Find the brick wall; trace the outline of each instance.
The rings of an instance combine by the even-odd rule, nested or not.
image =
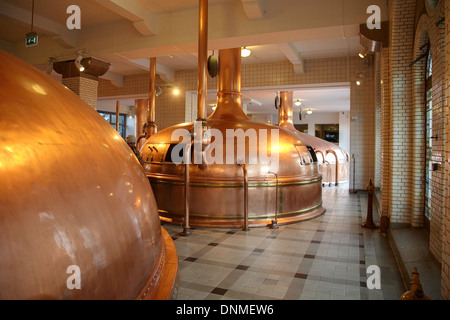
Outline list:
[[[445,33],[445,44],[447,49],[445,53],[445,59],[447,68],[445,70],[445,76],[446,80],[445,89],[446,94],[445,117],[444,121],[446,138],[445,147],[445,177],[447,182],[445,185],[445,198],[443,202],[445,208],[443,220],[443,228],[442,232],[443,236],[442,247],[442,274],[441,272],[442,281],[441,285],[442,291],[442,299],[450,299],[450,186],[448,182],[450,181],[450,164],[448,159],[450,159],[450,142],[448,137],[450,137],[450,112],[449,108],[450,104],[450,68],[448,68],[450,61],[450,36],[450,11],[450,1],[445,1],[445,17],[446,21],[445,26],[446,26]]]

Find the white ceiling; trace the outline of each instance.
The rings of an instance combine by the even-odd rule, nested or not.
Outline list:
[[[55,45],[31,49],[37,53],[27,56],[35,65],[44,68],[50,56],[65,56],[75,50],[84,49],[95,52],[95,56],[112,64],[111,74],[117,77],[148,72],[148,56],[156,56],[158,67],[169,77],[179,70],[189,70],[197,68],[196,37],[198,0],[131,0],[127,1],[103,0],[35,0],[35,26],[44,44],[48,43],[60,34],[68,49],[55,51]],[[242,64],[289,61],[294,65],[298,61],[323,58],[356,56],[361,49],[359,34],[359,26],[367,17],[365,10],[369,4],[381,5],[383,14],[387,13],[385,0],[209,0],[209,53],[220,48],[246,46],[253,51],[249,58],[242,58]],[[277,91],[289,90],[294,92],[294,99],[303,99],[307,107],[320,112],[335,112],[349,110],[349,88],[345,86],[337,88],[326,86],[316,88],[265,88],[258,90],[243,89],[243,101],[248,103],[248,110],[255,113],[276,112],[273,103]],[[24,33],[30,31],[31,5],[32,0],[0,0],[0,46],[6,42],[10,47],[17,46],[20,53],[27,54],[23,49]],[[82,31],[66,32],[65,23],[67,18],[66,9],[72,3],[82,8]],[[150,30],[152,17],[158,20],[157,34],[148,36],[137,34],[135,22],[142,18]],[[70,49],[70,44],[80,38],[86,47]],[[216,98],[214,94],[208,98],[208,104],[212,104]],[[132,100],[123,100],[124,104],[133,105]],[[110,30],[114,30],[112,40],[108,40],[111,34]],[[94,49],[97,42],[102,44]]]

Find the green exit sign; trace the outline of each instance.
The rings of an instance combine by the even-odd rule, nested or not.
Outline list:
[[[37,32],[30,32],[26,34],[26,47],[29,47],[38,45],[38,36]]]

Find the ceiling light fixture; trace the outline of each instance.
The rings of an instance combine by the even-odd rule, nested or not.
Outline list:
[[[294,104],[296,105],[294,106],[298,106],[297,107],[302,105],[302,102],[298,100],[296,100]]]
[[[309,115],[312,114],[312,110],[310,109],[308,109],[306,113]]]
[[[80,72],[82,72],[86,69],[85,68],[81,63],[82,57],[81,55],[78,55],[74,63],[77,68]]]
[[[250,50],[245,47],[244,46],[241,50],[241,57],[245,57],[243,58],[250,56],[251,52],[251,50]]]

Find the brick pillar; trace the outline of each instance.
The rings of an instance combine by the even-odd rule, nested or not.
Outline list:
[[[84,58],[81,63],[85,66],[85,70],[81,73],[75,65],[74,60],[62,61],[54,63],[54,70],[58,73],[62,75],[62,83],[72,91],[78,95],[84,101],[93,108],[97,110],[98,81],[98,77],[101,76],[107,72],[109,68],[109,63],[93,58]]]
[[[392,167],[391,163],[392,143],[392,132],[391,128],[392,124],[391,114],[390,93],[390,85],[389,48],[383,48],[381,54],[381,64],[380,68],[381,76],[381,135],[381,187],[381,201],[382,215],[390,218],[391,212],[391,183]]]
[[[392,167],[391,176],[386,178],[391,179],[391,200],[389,205],[391,206],[391,222],[404,223],[411,223],[411,206],[409,197],[410,193],[411,179],[411,169],[408,160],[411,151],[409,138],[410,124],[411,93],[412,89],[411,82],[411,69],[410,65],[413,55],[415,15],[416,11],[416,0],[394,0],[390,14],[390,24],[391,28],[390,37],[390,75],[391,81],[390,96],[392,124],[391,131],[392,151],[388,157]]]
[[[72,91],[78,95],[84,101],[89,105],[96,110],[97,108],[97,100],[98,84],[98,80],[81,77],[73,77],[69,78],[62,78],[62,84],[69,88]]]
[[[376,188],[379,188],[381,184],[380,180],[381,174],[381,85],[380,81],[381,73],[381,54],[377,52],[374,56],[374,89],[375,99],[374,97],[375,105],[375,157],[374,162],[375,160],[374,170],[375,170],[373,183]]]

